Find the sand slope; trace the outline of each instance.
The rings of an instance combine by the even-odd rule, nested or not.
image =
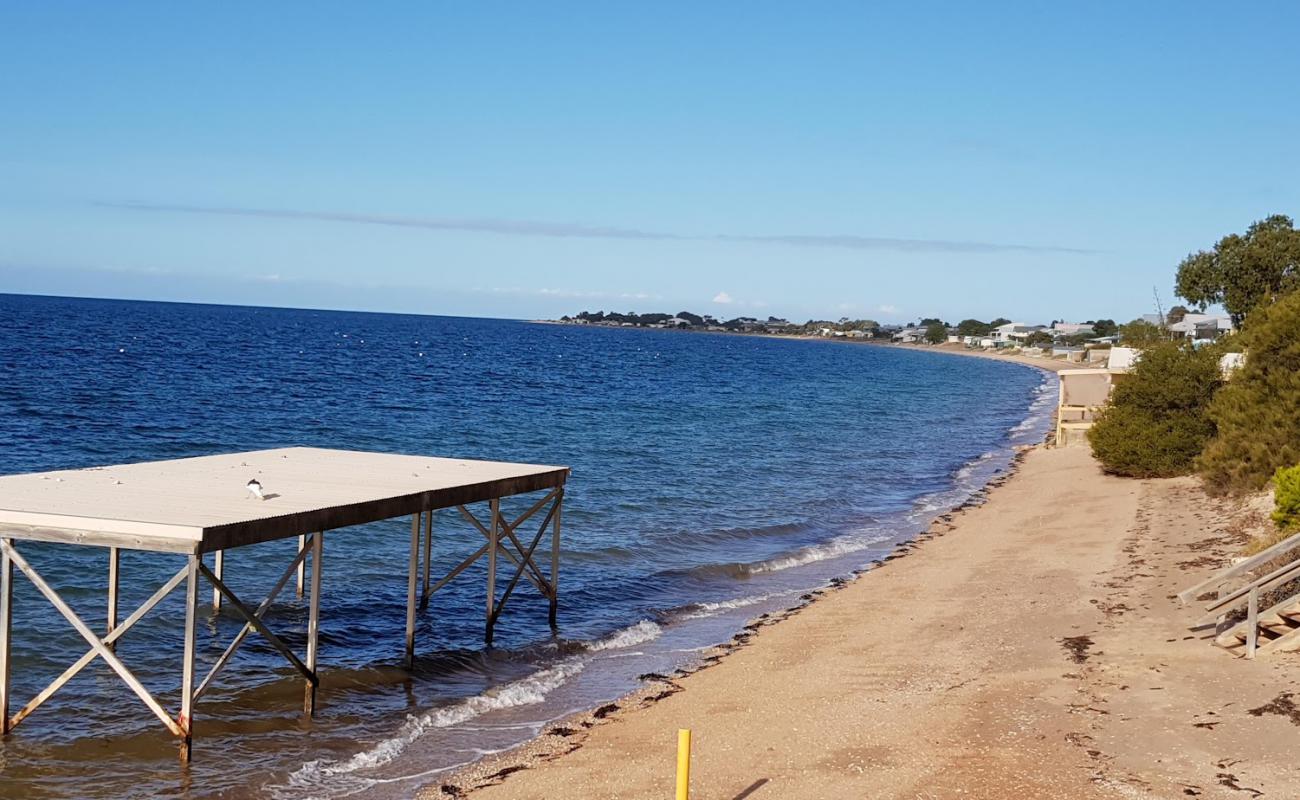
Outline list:
[[[1218,513],[1189,480],[1139,482],[1103,476],[1085,448],[1029,451],[1019,471],[982,506],[957,515],[953,529],[932,538],[778,624],[763,627],[743,646],[708,669],[675,680],[656,703],[633,697],[605,719],[578,721],[523,752],[483,765],[476,780],[460,775],[450,783],[467,788],[503,766],[532,764],[474,792],[475,798],[671,798],[676,728],[695,730],[694,797],[706,800],[740,798],[959,798],[1216,797],[1300,797],[1300,762],[1288,752],[1300,741],[1300,712],[1288,704],[1296,683],[1293,656],[1239,661],[1185,629],[1196,613],[1170,597],[1234,550]]]

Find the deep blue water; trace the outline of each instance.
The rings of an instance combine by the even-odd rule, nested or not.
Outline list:
[[[1041,439],[1051,399],[1039,371],[1005,363],[893,348],[751,337],[557,326],[498,320],[69,299],[0,295],[0,474],[285,446],[306,445],[569,465],[559,637],[552,639],[542,598],[522,583],[497,628],[496,648],[482,649],[483,571],[471,570],[436,596],[417,633],[421,661],[411,673],[401,669],[409,522],[398,520],[327,537],[323,576],[320,712],[311,723],[300,719],[301,687],[273,649],[253,636],[196,710],[195,763],[182,771],[165,730],[101,662],[91,667],[0,745],[0,796],[399,796],[438,778],[438,770],[521,740],[548,718],[627,691],[646,667],[678,664],[703,645],[722,640],[749,616],[866,563],[967,497],[1008,461],[1012,445]],[[75,633],[21,576],[15,587],[16,707],[86,650]],[[181,599],[179,591],[121,640],[119,655],[174,712],[179,679]],[[106,553],[92,548],[24,544],[28,557],[93,625],[103,618]],[[226,566],[235,590],[257,599],[291,558],[292,542],[231,551]],[[124,554],[124,616],[180,566],[178,559]],[[478,536],[444,511],[436,520],[435,575],[474,550]],[[209,665],[242,623],[229,611],[202,619],[199,661]],[[306,611],[290,590],[272,608],[268,619],[295,647],[302,644]]]

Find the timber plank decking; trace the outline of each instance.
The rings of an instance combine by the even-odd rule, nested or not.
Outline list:
[[[208,552],[562,486],[570,472],[564,467],[296,447],[132,464],[16,475],[0,477],[0,533],[7,537],[175,552]],[[245,484],[254,477],[263,485],[268,500],[251,498]]]

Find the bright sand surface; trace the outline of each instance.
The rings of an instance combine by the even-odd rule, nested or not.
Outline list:
[[[564,721],[532,743],[446,780],[455,795],[473,787],[474,798],[671,798],[677,729],[694,730],[692,797],[707,800],[783,798],[877,798],[1300,797],[1300,764],[1293,752],[1300,738],[1295,656],[1280,655],[1243,661],[1211,645],[1208,631],[1189,632],[1198,607],[1181,607],[1173,596],[1236,553],[1245,536],[1227,507],[1206,499],[1191,479],[1140,481],[1104,476],[1086,448],[1040,449],[1028,451],[1013,477],[990,492],[989,502],[942,519],[918,544],[772,624],[756,625],[722,656],[689,675],[649,680],[646,690],[596,712]]]

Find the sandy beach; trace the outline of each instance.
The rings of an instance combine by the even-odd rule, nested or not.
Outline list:
[[[921,539],[838,589],[818,592],[783,616],[758,620],[689,675],[647,676],[645,690],[591,713],[560,722],[532,743],[451,777],[425,797],[472,795],[476,798],[664,798],[672,795],[676,730],[694,730],[693,797],[717,800],[810,797],[933,798],[1300,797],[1300,771],[1290,753],[1300,720],[1294,657],[1278,655],[1245,662],[1211,645],[1209,633],[1189,631],[1196,607],[1181,607],[1173,595],[1230,558],[1247,538],[1251,522],[1238,509],[1206,498],[1192,479],[1136,481],[1104,476],[1086,448],[1034,448],[1024,452],[1015,472],[989,490],[987,502],[943,517]]]

